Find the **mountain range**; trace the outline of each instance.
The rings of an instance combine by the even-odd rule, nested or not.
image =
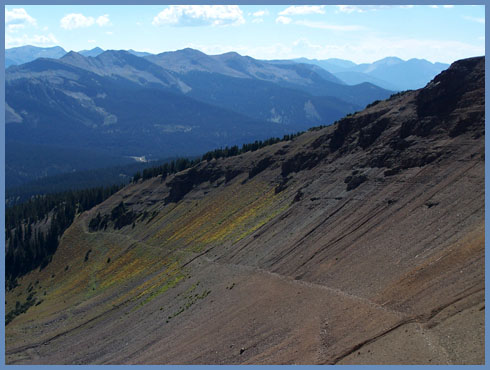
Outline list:
[[[320,60],[316,59],[300,58],[288,60],[263,61],[271,63],[288,63],[295,62],[316,65],[332,74],[328,77],[331,81],[353,85],[368,82],[389,90],[400,91],[421,88],[437,74],[448,68],[448,64],[436,62],[432,63],[424,59],[413,58],[406,61],[396,57],[388,57],[371,63],[365,63],[357,64],[348,60],[333,58]],[[5,67],[26,63],[40,57],[59,58],[68,53],[60,47],[44,48],[31,46],[23,46],[6,50],[6,60]],[[161,58],[155,58],[154,54],[135,51],[130,49],[127,51],[137,56],[151,56],[149,60],[162,59],[172,61],[172,52],[159,54]],[[99,46],[92,49],[78,51],[81,55],[95,57],[104,52]],[[176,58],[173,63],[180,61]],[[183,66],[178,70],[187,68]],[[236,71],[231,74],[236,76]],[[221,67],[227,68],[221,63]],[[167,56],[162,58],[162,54]]]
[[[358,84],[364,82],[368,82],[387,89],[401,91],[411,89],[416,89],[424,87],[433,77],[449,67],[449,65],[444,63],[432,63],[426,60],[413,58],[406,61],[396,57],[389,57],[370,63],[355,64],[351,61],[333,58],[324,60],[301,58],[295,60],[302,63],[308,63],[317,65],[332,73],[341,80],[350,85]]]
[[[151,158],[197,155],[214,148],[228,146],[304,130],[314,125],[329,124],[375,100],[387,98],[392,92],[367,83],[353,86],[345,85],[329,73],[316,66],[291,62],[281,66],[232,53],[215,56],[209,56],[196,50],[186,49],[180,51],[140,57],[126,51],[105,51],[93,57],[71,51],[58,59],[42,58],[6,69],[6,130],[7,184],[13,185],[49,174],[57,174],[59,169],[41,165],[46,154],[68,147],[78,159],[86,158],[85,151],[96,152],[104,166],[116,157],[118,165],[125,158],[136,156]],[[15,158],[26,158],[21,149],[29,147],[30,152],[40,145],[44,148],[25,163]],[[68,157],[64,157],[64,171],[81,169]],[[34,171],[14,171],[28,166]],[[87,159],[86,164],[99,165]]]
[[[55,203],[39,212],[41,216],[29,216],[29,206],[8,214],[6,252],[11,279],[5,297],[5,358],[7,364],[324,364],[485,364],[485,57],[476,57],[455,62],[422,89],[396,93],[326,127],[319,127],[260,146],[251,144],[241,151],[215,151],[179,171],[161,167],[133,179],[132,183],[85,208],[72,197],[72,219],[68,222],[67,201]],[[48,62],[53,85],[27,84],[26,90],[41,89],[50,97],[72,87],[86,86],[87,94],[100,83],[136,94],[134,82],[81,70],[63,61],[39,60],[28,67],[29,73],[43,73]],[[48,258],[26,271],[26,263],[34,261],[40,251],[31,246],[49,245]],[[59,224],[65,228],[59,240],[51,231]],[[165,92],[161,89],[153,89],[143,100]],[[129,77],[137,72],[127,67]]]

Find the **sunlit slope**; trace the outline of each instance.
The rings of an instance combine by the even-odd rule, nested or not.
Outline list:
[[[32,292],[35,304],[5,327],[7,363],[67,364],[96,363],[236,364],[349,363],[484,363],[484,141],[483,58],[457,62],[424,90],[405,93],[377,104],[334,125],[239,156],[203,162],[164,180],[158,177],[130,185],[90,211],[80,215],[64,235],[51,264],[20,279],[20,286],[7,293],[6,313],[25,302]],[[98,214],[108,219],[107,228],[90,226]],[[115,222],[109,218],[123,208]],[[121,229],[113,225],[124,219]],[[458,88],[449,88],[456,79]]]

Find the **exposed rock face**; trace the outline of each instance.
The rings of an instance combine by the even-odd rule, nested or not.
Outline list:
[[[169,189],[169,194],[165,200],[166,205],[171,202],[177,202],[181,199],[196,186],[205,182],[214,182],[226,174],[221,168],[210,165],[203,166],[201,165],[196,168],[191,168],[175,175],[171,180],[167,181],[167,186]]]
[[[474,58],[457,62],[423,89],[399,94],[344,119],[333,126],[308,132],[288,142],[282,142],[234,157],[205,162],[162,181],[157,178],[129,186],[79,218],[66,232],[50,266],[24,277],[20,286],[7,294],[7,306],[24,297],[26,287],[38,280],[46,292],[44,301],[13,320],[6,328],[6,363],[251,364],[484,364],[484,58]],[[125,211],[138,215],[134,223],[115,230],[89,232],[88,223],[100,213],[102,219],[123,202]],[[82,262],[90,249],[90,259]]]

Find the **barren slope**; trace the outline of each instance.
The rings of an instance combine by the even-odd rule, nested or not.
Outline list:
[[[90,211],[80,215],[64,235],[50,266],[25,276],[18,287],[7,293],[6,312],[26,298],[30,284],[40,303],[14,319],[6,328],[6,361],[12,364],[294,364],[414,363],[429,364],[484,364],[484,58],[472,58],[455,63],[424,89],[401,94],[344,119],[333,126],[305,133],[297,138],[238,156],[203,163],[163,180],[158,177],[129,186]],[[138,218],[118,230],[110,221],[107,228],[90,232],[89,223],[97,214],[108,215],[123,201],[127,213]]]

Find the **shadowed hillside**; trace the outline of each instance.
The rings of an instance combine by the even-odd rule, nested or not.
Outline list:
[[[6,313],[28,307],[6,326],[6,363],[15,364],[484,364],[484,57],[458,61],[421,90],[405,92],[373,105],[328,127],[309,131],[292,139],[226,158],[206,160],[164,179],[159,176],[131,184],[87,212],[79,214],[63,236],[50,264],[41,271],[34,271],[18,280],[19,285],[6,293]]]

